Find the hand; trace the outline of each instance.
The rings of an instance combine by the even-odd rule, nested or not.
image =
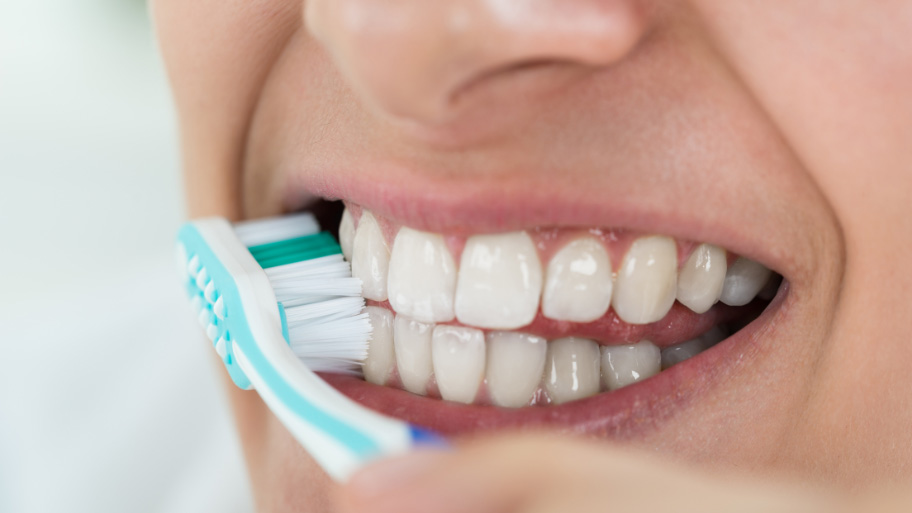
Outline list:
[[[752,480],[715,476],[686,467],[657,460],[655,455],[620,449],[609,444],[543,435],[509,435],[479,440],[464,444],[451,451],[422,451],[374,464],[356,474],[339,492],[338,505],[342,511],[354,513],[424,513],[579,512],[633,511],[654,512],[818,512],[856,511],[845,502],[818,492]]]

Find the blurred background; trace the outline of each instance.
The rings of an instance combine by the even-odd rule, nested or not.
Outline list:
[[[144,0],[4,0],[0,4],[0,348],[0,512],[253,511],[237,437],[214,373],[219,372],[184,300],[174,273],[172,243],[183,214],[175,116]]]

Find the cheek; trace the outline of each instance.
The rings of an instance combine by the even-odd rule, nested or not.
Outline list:
[[[263,85],[287,41],[301,25],[300,4],[283,0],[266,0],[254,3],[237,0],[197,0],[189,3],[176,0],[155,0],[152,9],[163,55],[174,95],[180,125],[188,202],[191,216],[220,215],[235,219],[242,214],[239,204],[242,157],[251,115]]]

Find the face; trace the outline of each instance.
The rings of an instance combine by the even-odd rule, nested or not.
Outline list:
[[[371,407],[456,436],[507,429],[546,429],[611,439],[707,466],[794,475],[826,482],[864,484],[908,474],[912,346],[909,342],[912,235],[909,197],[912,192],[912,44],[912,7],[905,1],[773,2],[578,0],[572,2],[301,0],[156,0],[153,9],[179,112],[191,214],[255,218],[343,200],[347,210],[339,235],[366,290],[375,332],[363,380],[328,377],[332,384]],[[323,508],[331,484],[253,393],[230,390],[258,502],[263,510]]]

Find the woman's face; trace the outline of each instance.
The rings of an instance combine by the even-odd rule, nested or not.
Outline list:
[[[906,1],[691,1],[315,0],[155,0],[153,8],[179,111],[191,214],[258,216],[302,209],[318,196],[344,200],[358,225],[354,267],[383,262],[385,246],[393,249],[391,275],[364,280],[375,305],[402,313],[385,353],[372,347],[375,383],[333,380],[342,391],[383,411],[453,434],[531,426],[587,433],[712,466],[801,475],[816,480],[855,484],[907,476],[912,415],[910,330],[912,145],[912,4]],[[230,389],[258,502],[263,510],[323,505],[330,482],[256,397]],[[570,368],[593,350],[602,374],[652,374],[648,364],[624,362],[615,345],[649,339],[666,349],[721,323],[731,331],[748,321],[751,308],[766,308],[758,318],[730,338],[648,380],[588,398],[567,382],[591,380],[604,392],[608,382]],[[776,298],[741,306],[693,307],[728,285],[689,258],[698,242],[726,249],[730,275],[739,256],[761,263],[784,278]],[[694,297],[669,309],[660,267],[669,262],[679,278],[694,263]],[[395,235],[402,226],[423,232],[412,245],[437,249],[435,263],[421,267]],[[571,270],[584,260],[615,274],[610,309],[591,272]],[[529,397],[528,369],[545,369],[545,381],[531,384],[538,402],[567,403],[514,407]],[[464,325],[449,337],[407,321],[405,314],[429,322]],[[554,340],[572,335],[589,339],[557,350]],[[655,352],[641,344],[630,350],[648,360]],[[558,251],[578,239],[582,245],[559,259]],[[378,221],[379,231],[369,233],[367,211]],[[521,332],[543,338],[502,335],[496,331]]]

